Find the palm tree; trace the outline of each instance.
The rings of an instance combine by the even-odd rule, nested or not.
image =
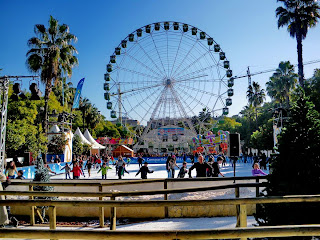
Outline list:
[[[315,0],[277,0],[283,3],[285,7],[278,7],[276,10],[276,15],[278,18],[278,28],[286,26],[289,33],[291,37],[296,38],[297,42],[298,64],[299,83],[303,88],[304,84],[303,59],[302,54],[302,42],[306,37],[309,28],[315,27],[320,17],[319,10],[320,8],[318,4]]]
[[[289,60],[285,62],[281,61],[279,65],[275,72],[267,83],[266,82],[267,87],[266,89],[269,96],[275,101],[280,103],[280,106],[283,102],[287,102],[286,103],[287,108],[289,108],[290,100],[290,93],[291,91],[295,86],[297,82],[298,76],[294,71],[294,66],[290,64]]]
[[[257,120],[258,114],[258,110],[257,108],[261,106],[261,105],[265,99],[265,93],[263,88],[262,90],[260,86],[257,82],[253,82],[253,84],[248,87],[247,93],[247,97],[250,105],[254,107],[256,118],[255,116],[256,124],[256,128],[258,128]]]
[[[45,94],[44,98],[45,102],[44,119],[44,133],[47,129],[48,104],[49,96],[52,90],[52,84],[55,84],[60,81],[63,74],[71,78],[73,67],[78,64],[78,58],[73,54],[78,53],[72,43],[77,41],[77,37],[69,32],[69,27],[65,24],[59,25],[58,21],[51,16],[50,16],[48,28],[41,24],[35,25],[34,31],[36,35],[28,40],[28,45],[31,49],[27,53],[27,65],[30,71],[35,72],[40,72],[41,80],[45,85]]]

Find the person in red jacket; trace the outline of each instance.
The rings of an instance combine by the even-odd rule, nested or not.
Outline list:
[[[79,179],[81,174],[82,176],[83,174],[83,173],[80,167],[79,166],[78,162],[76,162],[71,172],[73,172],[73,179]]]

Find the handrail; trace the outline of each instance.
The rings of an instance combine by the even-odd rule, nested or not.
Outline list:
[[[193,206],[216,205],[234,205],[261,204],[290,203],[301,203],[320,202],[320,195],[290,195],[286,196],[281,196],[250,198],[239,198],[200,200],[142,200],[138,201],[126,200],[109,200],[97,201],[75,200],[7,200],[0,200],[0,206],[47,206],[51,207],[62,206],[87,207],[148,207],[181,206]]]
[[[174,230],[152,231],[126,231],[115,231],[97,230],[93,231],[87,230],[81,230],[77,231],[71,230],[63,230],[17,229],[0,228],[0,236],[4,238],[24,238],[26,237],[34,239],[57,239],[55,238],[64,239],[101,239],[116,240],[120,239],[125,240],[135,240],[148,239],[152,240],[175,239],[226,239],[249,238],[278,237],[312,236],[320,236],[320,225],[292,225],[290,226],[257,227],[229,229],[215,229],[193,230]]]
[[[168,182],[182,182],[187,181],[185,182],[193,181],[191,182],[206,181],[221,181],[242,180],[265,179],[267,179],[267,176],[247,176],[243,177],[227,177],[221,178],[217,177],[203,178],[177,178],[155,179],[143,179],[135,180],[137,179],[127,180],[120,180],[114,179],[100,180],[100,182],[92,182],[99,179],[86,180],[75,180],[78,182],[49,182],[47,183],[31,181],[23,180],[25,181],[11,181],[11,185],[16,185],[49,186],[77,186],[81,187],[92,186],[106,186],[125,185],[149,183],[163,182],[167,181]],[[85,181],[87,182],[81,182]]]
[[[214,190],[218,190],[230,188],[249,187],[263,187],[266,185],[263,183],[241,183],[239,184],[232,184],[216,186],[208,187],[186,188],[172,189],[156,190],[134,191],[126,191],[107,193],[100,192],[96,193],[88,192],[54,192],[32,191],[6,191],[0,192],[0,195],[11,195],[32,196],[37,197],[44,196],[59,197],[59,196],[82,197],[110,197],[115,196],[113,197],[127,196],[150,195],[167,194],[171,194],[189,192],[197,192]]]

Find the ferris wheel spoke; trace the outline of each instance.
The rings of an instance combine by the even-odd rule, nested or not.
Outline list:
[[[196,63],[200,61],[199,60],[206,56],[208,53],[209,52],[206,52],[203,54],[188,65],[180,71],[174,75],[176,76],[174,77],[178,77],[181,73],[183,73],[192,66]]]
[[[180,48],[182,40],[184,35],[183,32],[182,32],[178,47],[175,57],[171,70],[169,75],[171,79],[172,75],[172,72],[174,68],[177,58]]]
[[[182,85],[183,87],[188,88],[194,91],[200,92],[208,95],[216,97],[220,97],[220,95],[209,92],[204,90],[195,88],[187,85]]]
[[[148,74],[142,73],[141,72],[126,68],[121,66],[116,66],[118,67],[114,70],[116,71],[120,70],[118,69],[128,72],[138,75],[139,75],[150,78],[160,80],[162,79]]]
[[[188,124],[191,131],[195,133],[196,133],[195,128],[194,130],[192,123],[191,125],[190,119],[189,119],[187,114],[179,98],[173,88],[170,88],[173,96],[175,100],[178,107],[180,107],[180,109],[183,115],[182,116],[184,117]]]
[[[146,49],[142,48],[140,43],[138,41],[137,44],[143,52],[153,64],[156,68],[157,69],[158,69],[160,76],[161,74],[162,73],[163,73],[163,72],[154,61],[150,56],[145,50]],[[165,74],[165,71],[164,73]]]
[[[193,72],[185,74],[186,75],[182,75],[177,79],[192,75],[193,74],[197,74],[202,73],[202,72],[213,68],[217,66],[211,65],[206,67],[205,67],[201,69],[199,69]]]
[[[147,89],[156,88],[160,87],[164,84],[157,84],[159,85],[148,86],[150,87],[145,87],[134,89],[129,90],[118,93],[113,93],[109,96],[117,96],[129,93],[131,93],[133,94],[128,95],[128,97],[136,95],[138,93],[133,93],[134,92],[138,92],[143,91]],[[123,97],[126,98],[126,96]]]
[[[164,72],[167,78],[167,74],[163,63],[159,53],[158,48],[152,35],[151,33],[150,35],[152,39],[152,41],[155,47],[156,51],[158,55],[158,57],[160,61],[163,68]]]
[[[153,69],[143,63],[131,55],[130,54],[126,54],[127,56],[135,61],[141,65],[145,68],[157,75],[161,78],[162,78],[161,74],[157,72]]]
[[[194,101],[200,105],[204,107],[207,107],[205,104],[190,94],[182,88],[176,85],[175,86],[175,87],[189,97],[187,98],[189,99],[193,99],[193,101]],[[186,105],[188,105],[187,103]]]
[[[194,42],[194,43],[188,52],[178,66],[175,70],[173,74],[174,77],[175,75],[175,74],[179,68],[180,68],[187,58],[195,46],[198,42],[198,40]]]

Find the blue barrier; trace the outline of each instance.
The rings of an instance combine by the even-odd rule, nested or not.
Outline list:
[[[22,170],[24,172],[23,176],[27,179],[33,179],[35,175],[36,169],[35,165],[31,165],[33,166],[18,167],[17,170],[17,171]],[[64,168],[62,171],[61,168],[62,168],[67,164],[63,162],[61,163],[54,163],[48,164],[48,165],[52,171],[56,172],[56,174],[58,174],[65,173],[65,172]]]

